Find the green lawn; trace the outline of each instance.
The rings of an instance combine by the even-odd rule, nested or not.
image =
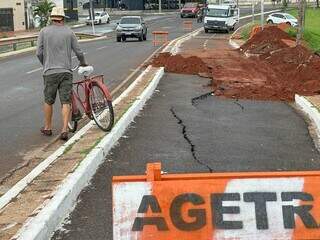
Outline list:
[[[309,45],[312,49],[316,51],[320,51],[320,8],[318,9],[308,8],[306,14],[305,30],[304,35],[304,39]],[[297,17],[297,10],[291,10],[287,12],[293,15],[293,16]],[[290,32],[293,36],[294,34],[291,29]]]
[[[256,22],[249,23],[242,27],[242,29],[240,31],[241,38],[244,40],[248,40],[250,36],[250,34],[253,28],[254,27],[259,25],[259,22],[258,21],[254,21]]]

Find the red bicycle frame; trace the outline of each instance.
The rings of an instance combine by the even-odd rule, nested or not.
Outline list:
[[[79,109],[77,105],[77,101],[80,103],[84,111],[87,116],[91,117],[91,109],[89,101],[90,93],[91,95],[91,90],[93,85],[96,85],[100,87],[104,93],[108,101],[112,101],[112,98],[110,93],[107,87],[104,83],[104,80],[103,75],[96,75],[73,83],[73,85],[76,85],[76,90],[72,89],[72,97],[71,95],[72,103],[72,113],[76,115],[79,111]],[[84,98],[81,98],[80,93],[79,94],[80,89],[83,89],[84,94]]]

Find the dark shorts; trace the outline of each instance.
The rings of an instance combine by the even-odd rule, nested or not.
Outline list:
[[[54,104],[55,102],[57,91],[59,92],[59,96],[61,104],[70,104],[71,102],[71,96],[72,86],[73,76],[72,74],[67,72],[62,72],[64,73],[56,73],[48,75],[44,75],[44,93],[45,103],[49,104],[50,105]]]

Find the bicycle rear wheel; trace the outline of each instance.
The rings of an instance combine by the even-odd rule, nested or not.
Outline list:
[[[78,124],[78,122],[76,121],[69,121],[68,124],[69,132],[73,132],[72,133],[76,132]]]
[[[93,83],[90,91],[89,102],[91,109],[93,119],[98,126],[98,127],[104,131],[110,131],[113,125],[114,121],[114,113],[113,109],[112,102],[108,100],[104,92],[98,84],[94,83]]]
[[[79,117],[74,114],[72,110],[72,106],[71,104],[71,108],[69,120],[68,124],[69,132],[73,132],[72,133],[76,132],[78,125],[78,123]],[[80,112],[77,114],[81,115]]]

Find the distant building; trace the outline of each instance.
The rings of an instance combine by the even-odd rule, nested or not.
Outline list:
[[[78,20],[78,0],[51,0],[57,5],[55,6],[63,7],[67,16],[69,17],[68,21],[74,21]]]
[[[25,4],[24,0],[0,0],[0,31],[16,31],[25,30],[26,28]]]

